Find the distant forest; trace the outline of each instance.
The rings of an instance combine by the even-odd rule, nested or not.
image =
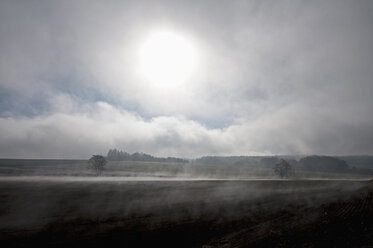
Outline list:
[[[243,165],[255,167],[272,168],[283,159],[286,161],[295,169],[310,171],[332,172],[345,173],[354,173],[373,174],[373,156],[347,156],[343,157],[321,156],[314,155],[312,156],[299,157],[293,156],[218,156],[208,156],[202,157],[193,161],[195,163],[201,164],[222,165]]]
[[[115,149],[110,149],[106,157],[108,161],[136,161],[155,162],[159,162],[180,163],[188,163],[188,160],[183,159],[179,158],[171,157],[164,158],[160,157],[155,157],[149,154],[136,152],[137,153],[130,154],[124,151]]]
[[[165,158],[161,157],[157,157],[144,153],[138,152],[131,154],[121,150],[115,149],[110,149],[106,157],[107,161],[133,161],[156,162],[181,163],[186,163],[212,165],[222,165],[243,166],[267,168],[272,168],[283,159],[289,163],[294,169],[312,171],[346,173],[352,173],[373,174],[373,156],[343,156],[345,157],[319,156],[315,155],[302,157],[296,156],[205,156],[200,158],[188,160],[174,157],[169,157]]]

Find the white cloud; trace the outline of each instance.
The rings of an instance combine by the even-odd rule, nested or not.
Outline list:
[[[353,122],[341,115],[334,120],[328,113],[312,109],[304,111],[306,107],[293,106],[281,109],[272,114],[265,115],[255,120],[245,120],[223,129],[210,129],[199,123],[181,116],[161,116],[146,120],[137,115],[104,102],[97,102],[92,105],[87,105],[83,108],[73,99],[66,97],[60,97],[55,100],[59,107],[47,115],[42,115],[29,118],[16,116],[5,118],[0,118],[0,157],[47,158],[85,158],[97,153],[106,153],[108,149],[116,147],[131,152],[139,151],[161,156],[195,157],[205,155],[234,155],[295,154],[310,154],[314,153],[331,154],[368,153],[371,148],[370,141],[373,135],[362,137],[359,132],[368,132],[372,127],[371,122],[363,123],[356,127]],[[62,109],[60,105],[69,107]]]
[[[28,158],[33,157],[42,158],[68,157],[83,158],[95,153],[106,153],[109,148],[117,147],[131,152],[140,151],[165,156],[194,156],[220,150],[224,147],[224,142],[219,142],[221,131],[217,130],[210,130],[198,123],[181,116],[169,116],[157,117],[146,121],[134,113],[119,109],[103,102],[98,102],[82,110],[70,99],[59,97],[56,101],[59,105],[52,114],[36,116],[31,118],[19,117],[0,118],[0,157],[23,157]],[[61,108],[61,104],[68,107]]]
[[[20,2],[2,1],[0,8],[0,157],[84,157],[115,147],[167,156],[172,155],[191,157],[208,154],[333,153],[339,154],[358,153],[370,153],[373,143],[371,135],[372,84],[373,40],[371,12],[372,5],[361,1],[354,3],[343,1],[337,2],[277,2],[217,1],[189,2],[167,1],[146,2],[134,1],[90,1],[86,1]],[[146,83],[136,76],[136,56],[139,45],[148,32],[159,27],[174,29],[188,36],[200,51],[201,60],[198,71],[190,82],[166,90],[158,85]]]

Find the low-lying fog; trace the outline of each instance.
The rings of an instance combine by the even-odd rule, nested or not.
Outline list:
[[[137,182],[146,181],[207,181],[331,181],[329,182],[336,181],[370,181],[370,178],[361,178],[357,179],[347,178],[339,178],[335,179],[323,178],[314,178],[296,179],[288,178],[284,179],[276,178],[246,178],[248,179],[240,178],[225,178],[203,177],[168,177],[146,176],[96,176],[98,177],[92,176],[0,176],[0,181],[24,181],[41,182],[45,181],[64,182],[77,182],[81,181],[94,182],[104,182],[139,181]]]
[[[0,177],[0,230],[12,229],[17,230],[27,229],[34,230],[50,225],[55,222],[60,223],[88,222],[127,221],[140,218],[137,224],[152,225],[170,221],[185,221],[189,220],[222,218],[233,219],[249,215],[254,211],[274,211],[285,207],[290,204],[306,206],[317,206],[338,199],[351,197],[358,189],[371,187],[371,181],[318,180],[227,180],[208,178],[165,178],[143,177],[138,178],[124,177],[78,177],[25,176],[21,177]]]

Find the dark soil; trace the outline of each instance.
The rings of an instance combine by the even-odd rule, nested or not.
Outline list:
[[[373,247],[373,191],[372,182],[350,181],[170,181],[144,182],[76,181],[46,181],[38,182],[25,180],[13,181],[0,181],[0,242],[3,247],[174,247],[361,247]]]

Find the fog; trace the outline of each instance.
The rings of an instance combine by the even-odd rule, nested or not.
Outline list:
[[[282,1],[209,0],[199,1],[166,0],[146,1],[109,0],[105,1],[88,0],[0,0],[0,243],[5,247],[110,247],[119,244],[128,247],[256,248],[262,247],[367,247],[372,245],[373,216],[372,157],[359,155],[373,155],[373,83],[373,1],[364,0]],[[113,148],[144,155],[110,160],[102,172],[86,161],[93,155],[103,157],[105,152]],[[261,158],[247,156],[264,156],[285,162],[286,173],[276,173],[273,167],[279,164],[261,163]],[[329,155],[339,158],[321,157],[301,162],[296,160],[312,154]],[[184,158],[177,160],[148,160],[151,156]],[[224,156],[234,156],[227,164]]]
[[[129,221],[136,225],[159,225],[172,221],[177,223],[190,220],[207,221],[215,218],[238,219],[254,214],[258,211],[269,212],[275,212],[292,204],[306,208],[317,207],[337,200],[348,199],[355,195],[357,190],[365,187],[371,187],[371,182],[364,180],[359,181],[345,180],[232,180],[193,178],[195,179],[170,178],[166,179],[154,178],[133,178],[111,177],[94,178],[80,177],[0,177],[1,196],[7,199],[1,207],[2,212],[0,229],[17,231],[28,230],[37,231],[55,222],[68,224],[72,222],[76,224],[92,221],[103,224],[107,221]]]
[[[367,175],[357,177],[352,174],[309,173],[282,179],[275,175],[272,169],[260,169],[237,165],[207,165],[192,163],[164,163],[135,161],[110,161],[99,177],[86,161],[78,160],[25,160],[3,160],[0,166],[0,242],[18,247],[27,244],[37,245],[44,247],[59,245],[63,246],[77,244],[81,246],[100,247],[103,243],[110,246],[124,240],[132,247],[145,247],[156,244],[165,247],[173,247],[182,240],[184,247],[193,247],[205,245],[220,247],[221,238],[228,244],[238,243],[240,247],[257,242],[264,242],[275,233],[280,238],[288,232],[293,233],[325,223],[342,220],[365,221],[370,215],[372,183],[371,176]],[[335,228],[326,226],[319,230],[336,230]],[[364,228],[360,235],[367,233]],[[314,175],[324,176],[318,179]],[[187,238],[189,234],[194,238]],[[367,238],[360,238],[363,242]],[[360,224],[363,228],[368,226]]]
[[[128,181],[143,182],[151,181],[149,182],[166,181],[227,181],[265,181],[326,181],[341,181],[346,182],[350,181],[354,182],[359,181],[367,181],[372,180],[369,178],[352,179],[344,178],[337,179],[323,178],[317,178],[295,179],[285,179],[265,178],[247,179],[225,178],[203,177],[162,177],[150,176],[146,177],[140,176],[127,177],[115,176],[91,177],[83,176],[16,176],[8,177],[0,176],[0,181],[7,182],[7,181],[12,182],[22,181],[39,182],[85,182],[126,182]]]

